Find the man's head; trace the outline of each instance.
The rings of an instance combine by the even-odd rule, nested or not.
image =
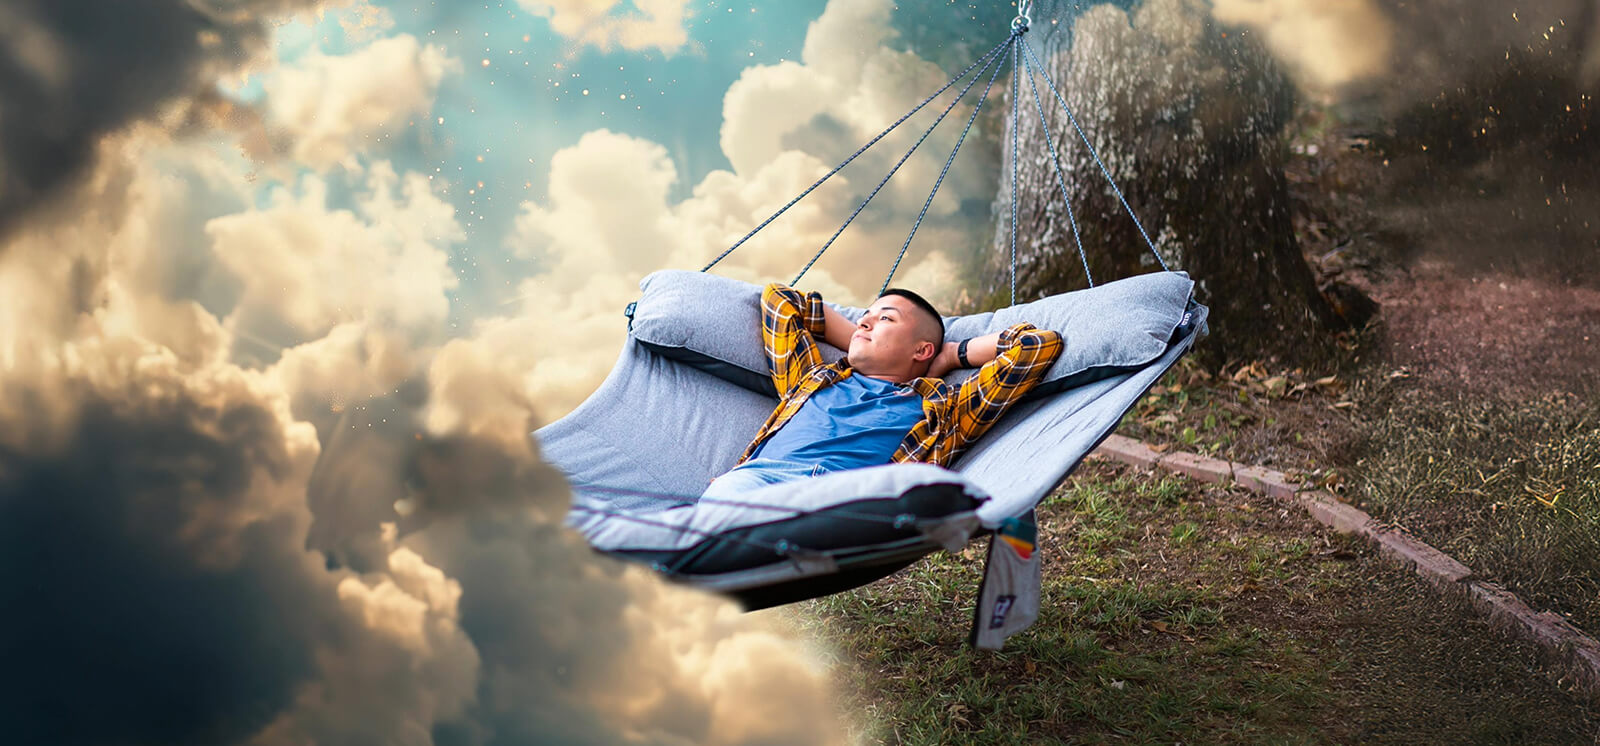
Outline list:
[[[930,363],[943,347],[944,329],[940,314],[928,301],[911,291],[893,287],[875,301],[859,321],[850,341],[848,355],[852,367],[866,375],[904,381],[926,374]]]

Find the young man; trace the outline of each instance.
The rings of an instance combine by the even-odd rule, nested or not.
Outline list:
[[[854,324],[824,304],[818,292],[804,294],[777,283],[766,287],[762,297],[763,337],[772,379],[782,398],[735,468],[714,480],[704,496],[732,497],[762,486],[842,470],[913,460],[948,466],[1016,401],[1039,382],[1063,349],[1060,334],[1024,324],[959,343],[945,341],[942,319],[931,304],[910,290],[890,289]],[[941,378],[957,367],[982,367],[954,392]],[[817,338],[846,351],[848,356],[832,364],[824,363]]]

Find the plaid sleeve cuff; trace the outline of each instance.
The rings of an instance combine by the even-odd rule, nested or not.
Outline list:
[[[816,291],[811,291],[805,294],[805,301],[803,319],[804,326],[816,339],[825,339],[825,326],[826,328],[824,306],[821,294]]]
[[[1053,335],[1059,338],[1059,334],[1053,331],[1042,331],[1030,323],[1019,323],[1001,331],[997,341],[997,354],[1002,354],[1006,350],[1031,340],[1036,342]]]
[[[1055,330],[1041,330],[1029,323],[1019,323],[1001,332],[997,342],[997,355],[1004,355],[1013,350],[1020,350],[1022,358],[1017,361],[1034,367],[1044,362],[1046,368],[1060,355],[1064,347],[1062,335]]]

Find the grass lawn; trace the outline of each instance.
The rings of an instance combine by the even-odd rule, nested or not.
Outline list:
[[[1536,608],[1562,613],[1591,634],[1600,634],[1600,398],[1563,394],[1512,396],[1464,393],[1372,366],[1318,378],[1301,371],[1273,372],[1257,364],[1213,377],[1186,360],[1135,406],[1118,431],[1162,447],[1205,453],[1245,463],[1267,465],[1339,493],[1380,520],[1403,527],[1514,592]]]
[[[1594,743],[1600,735],[1600,709],[1563,691],[1553,677],[1536,667],[1536,652],[1496,634],[1470,614],[1448,606],[1419,582],[1385,564],[1364,547],[1324,532],[1300,515],[1245,491],[1090,462],[1041,505],[1039,515],[1045,574],[1041,619],[998,653],[975,651],[965,645],[986,546],[974,545],[959,555],[941,553],[872,586],[773,612],[833,650],[845,708],[862,742],[901,744],[1004,743]]]

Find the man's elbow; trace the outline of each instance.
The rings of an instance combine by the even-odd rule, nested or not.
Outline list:
[[[1001,334],[999,342],[1002,347],[1018,347],[1031,349],[1050,345],[1059,341],[1060,334],[1052,330],[1042,330],[1029,323],[1020,323],[1011,327]]]
[[[1018,350],[1024,359],[1030,359],[1034,361],[1052,361],[1061,354],[1063,347],[1062,337],[1059,332],[1052,330],[1041,330],[1030,326],[1027,330],[1019,331],[1014,340],[1014,349]]]

